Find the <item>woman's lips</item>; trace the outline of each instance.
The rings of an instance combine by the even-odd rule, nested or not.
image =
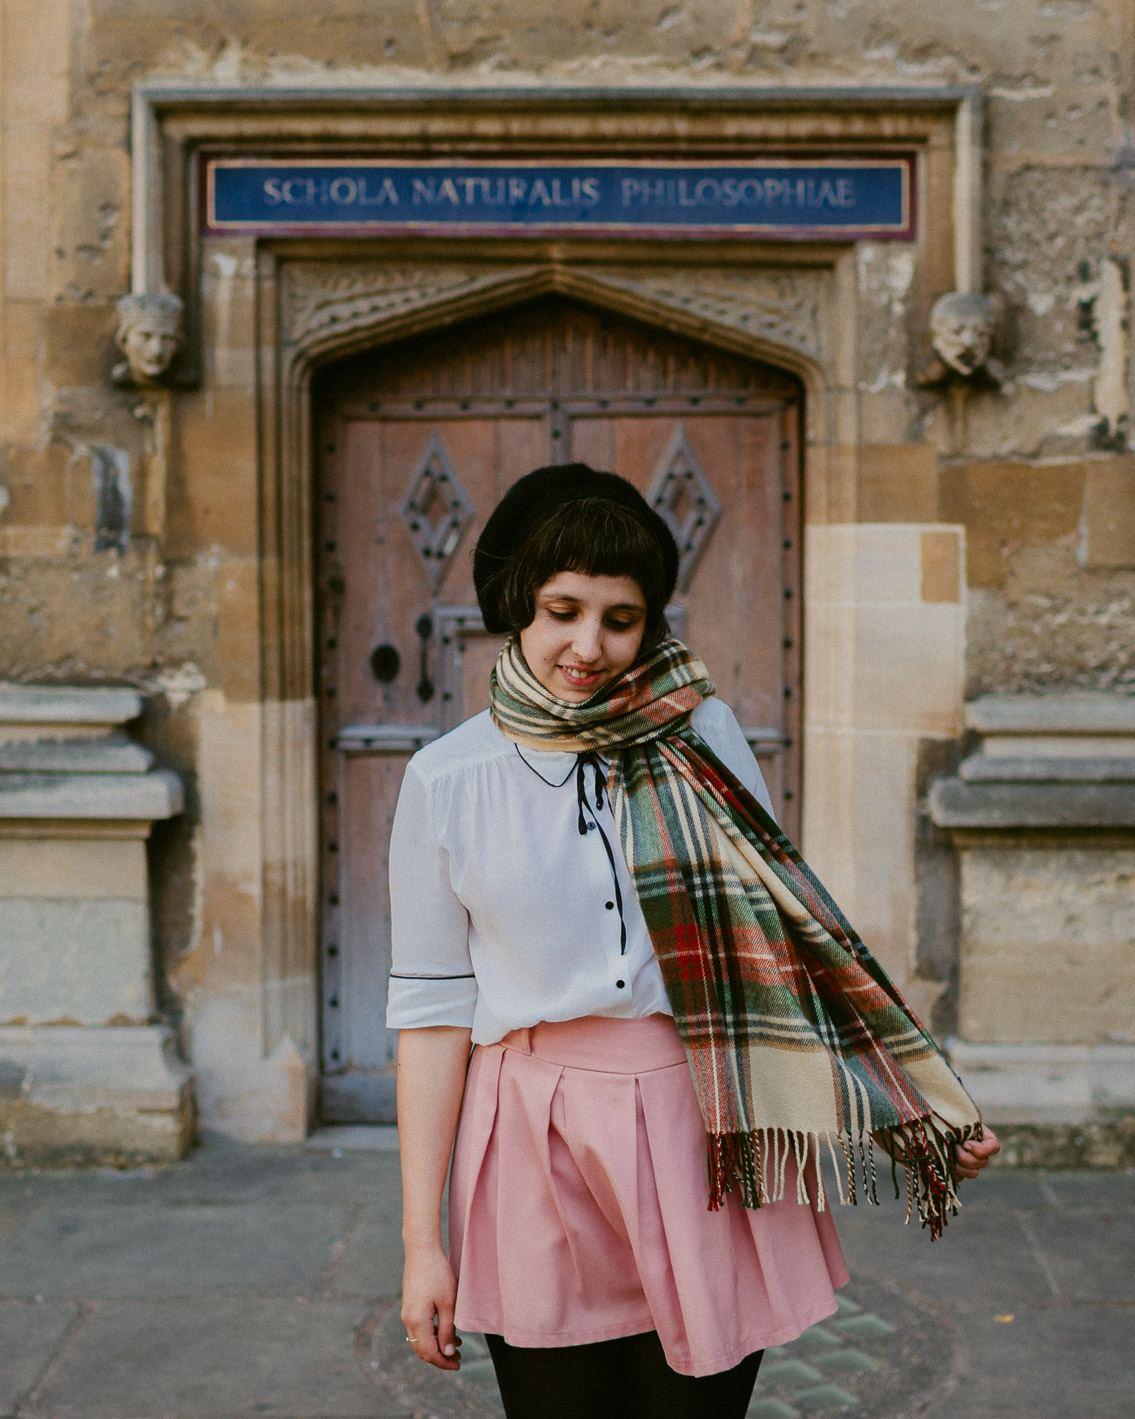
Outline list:
[[[581,671],[577,668],[562,665],[558,667],[567,682],[573,686],[582,687],[590,686],[599,678],[601,671],[597,669]]]

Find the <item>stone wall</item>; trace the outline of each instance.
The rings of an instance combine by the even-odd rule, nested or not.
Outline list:
[[[1000,303],[994,350],[1004,381],[963,395],[918,386],[929,355],[926,312],[943,287],[903,244],[861,243],[839,295],[859,333],[846,373],[858,431],[849,495],[812,540],[814,586],[827,586],[824,558],[894,543],[908,582],[921,564],[964,566],[964,581],[947,595],[933,578],[902,590],[915,635],[956,637],[959,662],[945,701],[928,707],[924,686],[856,730],[858,791],[872,801],[871,749],[887,734],[905,768],[888,780],[886,805],[912,823],[928,744],[958,739],[963,696],[1079,687],[1135,694],[1135,463],[1130,444],[1130,263],[1135,250],[1135,153],[1129,128],[1135,91],[1135,10],[1124,0],[991,0],[971,7],[933,0],[407,0],[371,8],[332,0],[318,7],[244,0],[6,0],[0,13],[0,677],[14,682],[127,683],[149,694],[141,734],[186,785],[186,813],[156,830],[150,850],[162,1007],[184,1036],[232,1038],[233,1019],[246,1019],[247,1078],[259,1069],[262,1029],[248,1013],[261,971],[250,940],[260,932],[260,849],[233,830],[232,804],[260,792],[251,767],[261,751],[258,566],[254,273],[245,248],[212,242],[201,272],[203,385],[147,393],[115,386],[115,303],[131,286],[131,87],[173,78],[199,84],[456,88],[575,85],[614,90],[646,86],[974,86],[984,95],[983,285]],[[920,937],[951,914],[949,870],[925,873],[931,897],[918,901],[916,847],[909,834],[886,901],[830,846],[838,880],[896,954],[930,961],[929,1007],[951,971],[949,942],[920,950]],[[130,505],[107,503],[98,449],[129,454]],[[839,597],[825,592],[812,608],[818,634],[837,633]],[[846,746],[836,707],[809,705],[815,727]],[[856,650],[863,695],[869,696],[878,670],[868,638]],[[206,1106],[244,1130],[242,1106],[221,1092]],[[923,843],[928,862],[943,844]]]

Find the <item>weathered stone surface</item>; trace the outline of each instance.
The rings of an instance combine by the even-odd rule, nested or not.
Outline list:
[[[937,825],[951,829],[1024,829],[1059,828],[1090,829],[1135,827],[1135,796],[1125,783],[1075,782],[1073,787],[1067,783],[1039,782],[969,782],[945,779],[934,785],[930,797],[932,815]]]
[[[1135,1114],[1135,1045],[976,1044],[955,1040],[948,1045],[951,1060],[990,1125],[1086,1125],[1101,1119],[1110,1120]]]
[[[1077,736],[1120,735],[1135,739],[1135,698],[1088,692],[1036,695],[986,695],[966,706],[966,726],[984,734],[988,743],[992,736],[1013,736],[1022,751],[1035,744],[1035,736]]]
[[[1135,972],[1131,967],[1135,940],[1135,849],[1063,849],[1016,845],[964,848],[962,860],[962,933],[959,1035],[971,1042],[1086,1043],[1130,1041],[1135,1035]]]
[[[143,775],[86,773],[72,777],[50,774],[5,774],[0,777],[0,819],[52,819],[67,818],[153,821],[170,817],[182,810],[183,800],[180,778],[168,770],[156,770]]]
[[[41,741],[4,742],[0,736],[0,773],[37,775],[65,773],[104,773],[143,774],[154,766],[154,755],[148,750],[122,736],[104,738],[64,739]]]
[[[1053,784],[1063,782],[1094,783],[1135,783],[1135,757],[1108,756],[1092,757],[1013,757],[980,753],[967,757],[958,767],[958,777],[969,782],[1028,782]]]
[[[40,1302],[29,1300],[0,1300],[0,1408],[7,1414],[14,1413],[47,1366],[79,1312],[78,1305],[70,1301]]]
[[[134,689],[118,688],[2,684],[0,688],[0,739],[7,737],[7,726],[35,725],[38,738],[49,738],[54,728],[59,737],[67,737],[67,730],[74,734],[81,726],[111,726],[125,724],[137,718],[142,710],[142,696]]]
[[[945,520],[965,525],[967,535],[967,581],[972,587],[1002,587],[1007,574],[1007,558],[1020,546],[1075,538],[1083,504],[1086,475],[1082,464],[1035,466],[1009,461],[946,466],[939,478],[940,514]]]
[[[1081,552],[1082,559],[1087,567],[1135,567],[1135,459],[1093,462],[1088,467]]]
[[[864,522],[930,523],[936,520],[938,509],[938,476],[934,451],[928,444],[870,445],[860,448],[857,487],[857,518]]]
[[[153,1007],[148,912],[145,901],[61,900],[21,897],[0,899],[0,1021],[27,1023],[108,1024],[142,1023],[149,1019]]]

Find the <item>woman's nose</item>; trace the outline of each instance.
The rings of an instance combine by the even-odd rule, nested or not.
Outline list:
[[[599,658],[601,653],[600,632],[599,622],[588,622],[579,623],[576,628],[576,633],[573,639],[573,651],[583,661],[590,662]]]

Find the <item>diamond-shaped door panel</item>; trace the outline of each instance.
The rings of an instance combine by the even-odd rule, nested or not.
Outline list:
[[[474,514],[474,506],[448,457],[437,433],[432,432],[425,450],[414,470],[406,493],[398,507],[434,590],[438,587],[457,548],[463,530]]]
[[[688,591],[695,571],[722,513],[722,507],[690,444],[683,425],[679,424],[659,465],[646,499],[668,525],[676,540],[680,556],[677,590]]]

